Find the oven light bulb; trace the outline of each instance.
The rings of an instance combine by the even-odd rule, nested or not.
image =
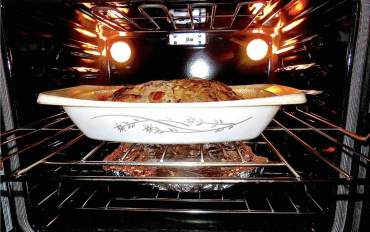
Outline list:
[[[248,44],[246,48],[246,51],[247,55],[251,60],[258,61],[262,59],[267,55],[268,49],[268,43],[261,39],[252,39]]]
[[[121,41],[120,41],[113,43],[113,44],[110,49],[110,53],[112,58],[117,62],[119,63],[123,63],[129,60],[131,56],[131,49],[129,45],[125,42]]]
[[[192,77],[196,77],[204,79],[208,79],[209,77],[210,72],[210,68],[208,64],[202,59],[197,59],[199,60],[195,60],[190,66],[190,68],[189,72]]]

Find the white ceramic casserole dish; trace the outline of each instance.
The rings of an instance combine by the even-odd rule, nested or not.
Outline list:
[[[44,92],[39,94],[37,102],[41,104],[56,105],[62,106],[66,112],[79,129],[89,138],[100,140],[120,142],[165,144],[183,144],[206,143],[236,141],[252,139],[257,137],[269,124],[279,109],[281,105],[306,103],[306,99],[304,91],[280,85],[262,84],[258,85],[230,86],[236,93],[246,99],[240,100],[212,102],[180,103],[135,103],[103,101],[121,86],[90,86],[86,85]]]

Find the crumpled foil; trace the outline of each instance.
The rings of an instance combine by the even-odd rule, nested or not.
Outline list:
[[[127,143],[123,143],[103,160],[111,162],[118,161],[145,162],[176,162],[201,162],[201,158],[203,157],[204,162],[246,162],[267,163],[267,158],[255,155],[249,146],[239,141],[234,143],[203,144],[203,148],[201,149],[200,145],[158,145],[144,144],[132,146],[132,144]],[[182,177],[186,178],[209,177],[234,177],[247,178],[262,174],[264,168],[258,167],[187,167],[175,167],[131,166],[103,166],[103,169],[118,176],[156,177]],[[160,190],[187,192],[210,191],[223,190],[232,186],[232,184],[200,184],[178,183],[147,183],[144,185],[149,185],[157,188]]]

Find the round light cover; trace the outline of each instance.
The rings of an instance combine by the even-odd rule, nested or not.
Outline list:
[[[261,39],[252,39],[248,44],[246,48],[246,51],[247,55],[251,60],[258,61],[264,58],[267,54],[268,50],[268,46],[267,42]]]
[[[204,79],[208,79],[210,75],[210,68],[208,64],[207,64],[205,60],[201,59],[197,59],[190,65],[190,69],[189,72],[192,77],[196,77]]]
[[[111,56],[116,62],[123,63],[129,60],[131,56],[131,49],[129,45],[125,42],[121,41],[118,41],[113,43],[110,49],[110,52]]]

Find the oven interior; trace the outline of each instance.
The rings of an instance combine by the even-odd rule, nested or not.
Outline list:
[[[2,95],[1,143],[2,195],[2,227],[9,231],[13,229],[28,231],[188,231],[348,231],[352,230],[363,231],[369,226],[369,178],[369,73],[367,44],[362,50],[365,63],[362,73],[355,64],[360,48],[356,47],[364,2],[347,0],[339,1],[330,0],[316,1],[306,0],[236,1],[127,1],[2,1],[2,91],[6,96]],[[255,177],[241,178],[144,177],[114,176],[103,170],[105,156],[112,152],[120,144],[93,140],[86,138],[59,107],[37,105],[36,99],[39,92],[84,84],[133,84],[153,80],[165,80],[194,77],[192,65],[203,63],[197,74],[207,79],[218,80],[230,85],[261,83],[277,83],[303,89],[313,89],[323,91],[318,95],[309,97],[306,105],[283,107],[265,131],[256,139],[243,142],[252,148],[253,152],[268,158],[269,164],[263,165],[263,173]],[[155,185],[159,183],[202,185],[216,183],[232,186],[223,190],[187,192],[162,190]],[[192,46],[168,44],[170,33],[206,33],[206,43]],[[268,44],[268,54],[256,62],[246,55],[246,48],[253,39],[261,39]],[[112,58],[112,44],[122,40],[132,49],[128,62],[120,63]],[[177,165],[166,163],[166,152],[163,159],[155,161],[152,166]],[[146,162],[124,162],[129,166],[146,166]],[[230,165],[220,160],[209,165]],[[199,144],[199,157],[207,156]],[[239,167],[248,166],[248,162],[240,160]],[[356,78],[362,83],[353,90]],[[358,101],[352,102],[354,94],[359,96]],[[233,149],[238,150],[238,143],[233,143]]]

